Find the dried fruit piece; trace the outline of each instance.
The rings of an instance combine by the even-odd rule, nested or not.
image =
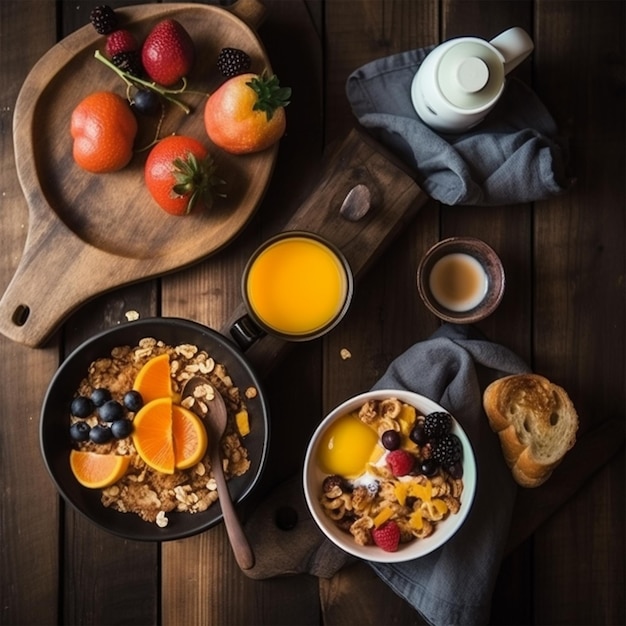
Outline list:
[[[239,433],[243,437],[250,433],[250,429],[248,412],[245,409],[236,413],[235,419]]]

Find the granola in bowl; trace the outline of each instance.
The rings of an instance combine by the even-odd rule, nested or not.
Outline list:
[[[369,561],[396,562],[417,558],[435,550],[453,536],[463,523],[470,509],[476,486],[475,461],[469,439],[456,420],[440,406],[423,396],[402,390],[377,390],[353,397],[334,409],[319,425],[309,444],[304,465],[304,486],[306,501],[313,517],[327,537],[346,552]]]

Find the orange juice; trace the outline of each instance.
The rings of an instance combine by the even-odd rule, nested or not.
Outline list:
[[[299,336],[314,334],[332,324],[342,312],[348,295],[348,277],[343,263],[332,250],[316,239],[294,235],[277,240],[262,251],[252,263],[248,271],[245,287],[248,303],[253,312],[264,325],[281,334]]]

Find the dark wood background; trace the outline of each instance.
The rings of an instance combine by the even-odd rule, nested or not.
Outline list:
[[[237,568],[221,526],[196,537],[161,545],[127,542],[100,531],[63,505],[44,469],[38,446],[39,409],[49,380],[67,352],[96,331],[126,321],[125,312],[188,317],[219,329],[239,305],[238,279],[248,256],[263,239],[280,230],[317,182],[325,154],[355,125],[343,90],[348,74],[367,61],[468,33],[489,39],[514,24],[525,28],[535,40],[535,52],[515,73],[534,87],[569,140],[575,187],[564,196],[533,204],[487,208],[442,206],[429,201],[366,271],[346,320],[323,340],[293,347],[267,376],[275,449],[261,491],[299,471],[308,435],[325,412],[350,395],[369,388],[398,354],[436,329],[438,322],[425,310],[416,293],[415,272],[420,257],[436,240],[453,235],[479,236],[499,252],[507,273],[508,290],[498,311],[478,326],[491,338],[518,352],[533,368],[568,389],[581,417],[581,435],[576,462],[564,463],[546,488],[520,495],[519,519],[497,581],[491,620],[494,624],[622,624],[626,621],[624,589],[624,476],[623,429],[610,430],[615,446],[593,434],[600,425],[623,424],[625,391],[624,274],[625,30],[626,4],[621,0],[266,0],[267,18],[258,30],[281,81],[294,89],[288,131],[281,144],[278,164],[268,193],[252,223],[231,246],[190,269],[102,295],[76,312],[42,349],[29,349],[1,337],[0,512],[1,620],[2,624],[373,624],[422,624],[420,616],[382,584],[366,565],[351,566],[328,581],[304,576],[258,582],[246,578]],[[33,64],[61,38],[87,23],[96,0],[0,0],[1,133],[0,202],[0,289],[9,283],[24,247],[28,221],[27,206],[14,170],[11,114],[21,85]],[[344,346],[354,355],[345,362],[337,356]],[[138,3],[129,0],[109,3],[114,7]]]

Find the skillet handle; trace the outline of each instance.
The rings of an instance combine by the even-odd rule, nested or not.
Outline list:
[[[226,7],[249,26],[254,28],[258,28],[264,20],[267,10],[264,4],[259,0],[238,0],[233,4]]]

